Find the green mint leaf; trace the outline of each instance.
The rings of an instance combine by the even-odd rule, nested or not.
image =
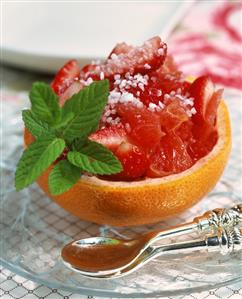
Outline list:
[[[49,85],[41,82],[35,82],[32,86],[30,93],[31,109],[38,118],[42,121],[46,122],[51,125],[56,124],[60,121],[61,113],[61,111],[58,102],[58,98],[54,92]]]
[[[72,112],[74,113],[74,117],[68,123],[64,129],[63,127],[62,135],[64,139],[71,140],[78,137],[87,137],[91,132],[95,131],[98,127],[101,116],[108,99],[109,87],[109,80],[104,80],[102,81],[95,81],[90,85],[84,88],[76,94],[71,97],[68,101],[66,101],[63,107],[63,115]]]
[[[72,141],[71,146],[71,150],[74,151],[81,151],[82,147],[90,140],[87,140],[87,138],[76,138]]]
[[[70,113],[63,114],[61,115],[61,119],[59,123],[58,123],[53,127],[56,129],[60,129],[68,125],[69,122],[73,119],[74,115],[74,113],[72,112],[68,112]]]
[[[62,160],[55,165],[50,174],[48,180],[49,189],[51,194],[54,195],[58,195],[69,190],[80,178],[81,176],[81,169],[73,165],[68,161],[66,160]]]
[[[65,142],[63,139],[57,138],[52,134],[48,133],[50,134],[40,136],[36,141],[29,145],[29,146],[24,152],[18,163],[15,175],[15,186],[17,191],[22,189],[31,184],[56,160],[63,151],[65,147]]]
[[[70,151],[67,156],[68,160],[74,165],[81,168],[81,169],[90,173],[95,174],[107,175],[117,173],[122,171],[122,166],[120,162],[113,154],[113,153],[99,143],[88,141],[86,145],[82,147],[79,151]]]
[[[25,126],[35,138],[39,137],[44,133],[45,133],[50,130],[49,126],[45,123],[38,119],[31,110],[23,110],[22,113],[22,118],[24,122]]]

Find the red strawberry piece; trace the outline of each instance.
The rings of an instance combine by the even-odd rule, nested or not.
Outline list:
[[[58,71],[52,83],[51,84],[52,89],[54,90],[57,95],[61,95],[71,84],[76,78],[79,78],[81,68],[76,60],[70,60]]]
[[[108,57],[108,59],[112,57],[112,54],[118,55],[123,54],[125,54],[129,52],[133,49],[134,49],[134,47],[125,43],[124,41],[123,43],[119,43],[115,46],[111,52]],[[115,57],[114,55],[113,57]]]
[[[133,97],[139,98],[142,103],[147,107],[148,107],[150,103],[153,103],[158,104],[158,102],[162,100],[162,94],[161,87],[156,82],[152,82],[152,81],[148,79],[147,82],[147,84],[145,84],[143,89],[141,89],[138,85],[137,87],[129,86],[127,91],[130,93],[131,93],[135,96]]]
[[[215,125],[217,112],[218,106],[222,97],[223,91],[223,89],[218,89],[220,90],[215,91],[213,95],[207,105],[207,107],[205,113],[205,118],[207,122],[213,126]]]
[[[194,138],[189,142],[188,151],[190,155],[194,160],[198,160],[208,154],[213,148],[217,141],[218,137],[217,131],[215,127],[207,122],[202,122],[204,123],[195,124],[192,130]]]
[[[97,66],[92,70],[88,69],[88,72],[86,72],[85,78],[92,77],[99,77],[99,76],[107,78],[112,79],[115,74],[123,75],[128,72],[132,74],[138,73],[145,74],[154,70],[158,69],[163,63],[165,59],[167,51],[167,45],[161,41],[160,37],[155,37],[145,42],[143,46],[139,47],[130,47],[129,51],[115,56],[109,59],[103,64]],[[85,69],[81,71],[85,72]]]
[[[113,176],[112,175],[112,179],[125,180],[133,180],[142,177],[145,173],[147,169],[148,165],[148,161],[146,156],[144,152],[138,147],[128,142],[122,142],[121,144],[115,152],[115,154],[120,161],[123,167],[123,171],[120,173]]]
[[[65,102],[69,99],[75,94],[79,92],[84,86],[83,84],[78,81],[74,81],[60,96],[59,101],[60,106],[63,106]]]
[[[101,72],[101,68],[99,64],[87,64],[89,65],[85,65],[81,70],[80,74],[80,78],[86,80],[88,78],[92,78],[94,80],[98,80],[102,79]]]
[[[91,140],[100,143],[106,147],[113,151],[115,151],[121,143],[127,140],[126,133],[126,132],[122,124],[118,124],[120,125],[116,125],[108,127],[103,128],[90,135],[89,138]]]
[[[153,80],[149,79],[148,79],[147,83],[142,90],[138,87],[130,87],[128,90],[128,92],[132,93],[134,96],[139,98],[146,107],[149,107],[149,104],[152,103],[158,104],[160,102],[158,101],[163,101],[163,92],[161,86],[157,80],[154,82]]]
[[[194,121],[199,123],[205,121],[206,119],[206,110],[209,103],[214,93],[214,86],[211,80],[208,76],[202,76],[198,78],[191,84],[189,92],[192,98],[193,96],[194,100],[194,106],[197,112],[193,117]]]
[[[84,73],[87,74],[85,73],[90,73],[96,70],[96,68],[100,65],[98,64],[87,64],[89,65],[85,65],[81,70],[81,76],[83,72]]]
[[[146,151],[152,151],[160,142],[161,138],[164,134],[161,129],[160,120],[159,116],[154,113],[150,111],[145,107],[139,108],[131,104],[120,104],[117,108],[117,113],[121,118],[123,123],[126,123],[130,129],[128,132],[128,136],[131,138],[132,142],[141,148]]]

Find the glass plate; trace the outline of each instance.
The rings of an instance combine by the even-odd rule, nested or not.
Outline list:
[[[171,258],[167,256],[160,257],[152,261],[138,271],[122,278],[114,279],[97,280],[84,277],[65,267],[60,258],[60,251],[63,245],[72,240],[100,235],[108,235],[128,238],[156,228],[162,228],[191,220],[196,216],[201,214],[207,210],[219,207],[229,207],[241,201],[241,129],[239,125],[241,117],[241,109],[238,109],[238,93],[231,93],[226,96],[231,111],[233,127],[233,149],[229,164],[221,180],[213,191],[199,203],[185,213],[167,221],[152,225],[124,228],[118,228],[106,226],[101,226],[81,220],[69,214],[45,196],[36,185],[16,194],[13,184],[13,178],[16,162],[22,151],[22,126],[20,111],[25,105],[26,95],[8,95],[8,101],[3,102],[4,113],[1,120],[1,124],[3,128],[3,141],[1,145],[1,151],[3,155],[1,162],[2,184],[1,195],[1,259],[3,266],[20,275],[53,288],[59,288],[76,293],[109,297],[146,297],[176,295],[200,291],[239,281],[242,277],[242,262],[239,253],[229,256],[202,253],[198,254],[178,256]]]

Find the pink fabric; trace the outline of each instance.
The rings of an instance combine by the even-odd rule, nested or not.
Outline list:
[[[169,53],[173,54],[176,62],[186,75],[192,75],[197,76],[205,74],[210,75],[214,82],[222,85],[242,90],[242,28],[241,24],[242,20],[242,2],[221,1],[201,2],[196,3],[185,17],[176,31],[172,34],[168,43],[169,47],[168,49]]]

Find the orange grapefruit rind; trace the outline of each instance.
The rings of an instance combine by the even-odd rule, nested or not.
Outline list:
[[[231,130],[228,110],[224,101],[221,101],[218,110],[217,124],[218,136],[218,140],[212,151],[206,156],[197,161],[192,167],[180,173],[161,178],[147,178],[143,180],[130,182],[118,181],[108,181],[92,176],[83,175],[73,188],[63,194],[56,196],[50,195],[48,188],[48,176],[51,170],[51,167],[40,176],[38,180],[38,184],[48,195],[52,199],[63,208],[72,214],[82,219],[102,224],[106,224],[116,226],[122,226],[141,225],[150,223],[154,223],[179,213],[194,205],[208,193],[211,191],[221,176],[228,160],[231,147]],[[25,142],[27,146],[31,139],[27,130],[25,133]]]

